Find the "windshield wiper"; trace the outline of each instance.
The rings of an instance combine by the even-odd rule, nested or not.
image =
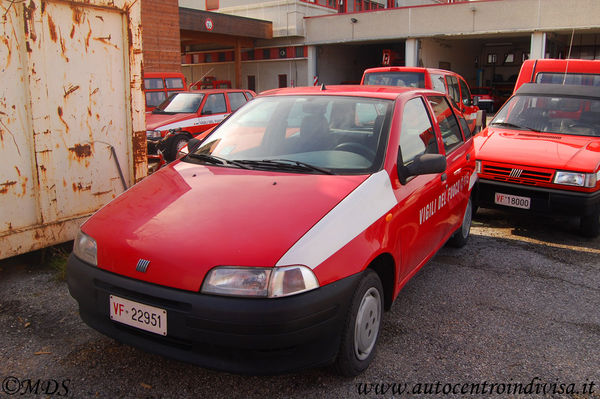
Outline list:
[[[490,124],[493,125],[498,125],[506,127],[513,128],[521,130],[528,130],[536,132],[541,132],[540,130],[532,128],[527,126],[523,126],[512,123],[501,121],[503,122],[494,122]]]
[[[194,153],[192,152],[187,155],[188,157],[209,163],[220,165],[234,165],[240,168],[245,169],[249,168],[238,161],[230,160],[209,154],[199,153],[201,154]]]
[[[331,175],[334,174],[332,171],[300,161],[285,159],[275,159],[273,160],[236,160],[236,162],[241,163],[245,165],[252,166],[257,168],[276,169],[284,169],[298,171],[313,171],[318,172],[322,174],[327,174]]]

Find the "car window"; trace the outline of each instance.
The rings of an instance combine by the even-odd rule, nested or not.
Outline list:
[[[209,94],[202,110],[202,115],[209,115],[222,113],[226,113],[227,109],[225,101],[225,97],[223,93],[216,94]]]
[[[445,149],[447,154],[455,148],[460,145],[463,141],[462,135],[459,126],[458,122],[446,98],[441,96],[428,96],[429,102],[433,109],[440,128]]]
[[[431,74],[432,86],[433,90],[439,91],[443,93],[447,93],[444,77],[443,75],[439,74]]]
[[[425,88],[424,72],[409,72],[396,71],[392,72],[376,72],[365,74],[364,85],[380,85],[395,86],[408,87]]]
[[[471,99],[471,94],[469,90],[468,86],[464,80],[463,79],[459,79],[461,98],[462,103],[467,106],[470,105]]]
[[[156,113],[160,112],[169,113],[196,113],[205,95],[201,93],[176,93],[168,98],[167,100],[160,104],[154,112]]]
[[[466,120],[463,116],[459,115],[457,115],[461,128],[463,132],[463,136],[465,137],[465,140],[468,140],[472,135],[471,129],[470,129]]]
[[[453,76],[447,75],[446,77],[448,85],[448,93],[450,97],[455,103],[459,103],[461,101],[460,98],[460,94],[459,87],[457,79]]]
[[[144,81],[144,85],[145,89],[163,89],[164,87],[163,81],[162,78],[145,78]]]
[[[250,92],[249,91],[245,91],[244,93],[246,97],[248,100],[248,101],[252,99],[253,97],[254,99],[254,95]]]
[[[418,156],[427,153],[439,153],[435,133],[425,105],[421,98],[415,98],[408,101],[404,106],[400,137],[400,149],[402,161],[405,166],[409,164]]]
[[[232,112],[237,110],[238,109],[247,102],[247,100],[243,92],[229,92],[227,94]]]
[[[242,161],[252,168],[274,168],[273,163],[268,161],[284,160],[309,164],[341,174],[356,174],[371,173],[381,169],[385,153],[394,101],[385,99],[332,95],[298,96],[272,96],[258,97],[240,109],[218,127],[203,143],[196,151],[197,154],[209,154],[231,160]]]

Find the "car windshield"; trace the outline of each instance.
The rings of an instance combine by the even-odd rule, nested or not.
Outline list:
[[[365,74],[364,85],[375,85],[398,86],[406,87],[425,88],[425,80],[424,73],[420,72],[401,72],[399,71],[395,72],[376,72]]]
[[[594,99],[587,97],[561,96],[535,95],[515,95],[508,101],[491,122],[490,125],[503,126],[521,130],[587,136],[600,136],[600,98]]]
[[[165,113],[169,114],[184,113],[196,113],[204,97],[204,93],[176,93],[170,97],[156,108],[152,113]]]
[[[394,101],[381,99],[327,95],[312,96],[279,96],[257,97],[231,116],[203,141],[200,147],[186,157],[183,161],[211,163],[227,167],[240,167],[251,169],[278,170],[288,172],[314,173],[357,174],[372,173],[382,168],[389,127],[389,121]]]

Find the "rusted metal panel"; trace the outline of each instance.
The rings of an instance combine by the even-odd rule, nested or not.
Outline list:
[[[20,253],[72,239],[77,225],[89,215],[145,176],[147,168],[146,159],[144,106],[142,90],[142,67],[140,5],[136,0],[29,1],[19,2],[0,0],[0,67],[3,83],[0,87],[0,227],[0,259]]]

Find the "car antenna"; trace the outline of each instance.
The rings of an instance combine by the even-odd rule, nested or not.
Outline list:
[[[568,71],[569,62],[571,54],[572,45],[573,43],[574,33],[575,29],[573,27],[570,43],[569,50],[565,67],[565,71],[564,73],[563,80],[562,84],[565,85]]]
[[[323,91],[327,90],[326,89],[326,87],[324,83],[322,83],[320,90]]]

